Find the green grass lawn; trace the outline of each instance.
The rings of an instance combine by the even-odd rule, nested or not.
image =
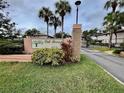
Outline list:
[[[123,86],[116,81],[110,76],[106,73],[98,66],[91,60],[88,58],[83,56],[82,55],[81,62],[77,64],[70,64],[62,66],[55,67],[47,66],[42,67],[35,65],[31,63],[0,63],[0,93],[124,93],[124,86]]]
[[[114,51],[116,49],[112,48],[111,49],[107,47],[95,47],[97,48],[93,48],[93,50],[98,50],[103,52],[106,51]]]

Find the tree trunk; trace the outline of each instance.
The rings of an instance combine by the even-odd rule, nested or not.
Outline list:
[[[54,36],[56,39],[56,31],[57,27],[55,26],[54,25],[54,29],[55,33],[54,31]]]
[[[86,48],[89,48],[89,41],[86,41]]]
[[[109,43],[109,48],[112,48],[112,32],[110,32],[110,36]]]
[[[47,39],[49,36],[49,25],[47,21]]]
[[[64,16],[62,16],[62,39],[64,36]]]
[[[117,44],[117,33],[115,33],[115,44]]]

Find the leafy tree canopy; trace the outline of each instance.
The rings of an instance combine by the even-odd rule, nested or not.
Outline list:
[[[30,29],[25,32],[25,36],[29,36],[40,35],[42,33],[40,31],[35,28],[31,29]]]
[[[12,38],[15,34],[16,29],[15,26],[16,24],[13,22],[11,20],[8,15],[9,15],[9,12],[5,12],[4,9],[10,6],[9,5],[7,2],[8,1],[2,0],[0,0],[0,38]]]
[[[57,38],[62,38],[62,34],[63,34],[63,38],[71,37],[72,36],[67,33],[63,32],[64,33],[60,32],[58,33],[56,33],[55,36]]]

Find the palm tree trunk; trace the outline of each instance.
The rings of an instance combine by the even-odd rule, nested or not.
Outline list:
[[[115,33],[115,44],[117,44],[117,33]]]
[[[64,36],[64,16],[62,16],[62,39]]]
[[[54,36],[56,39],[56,31],[57,27],[55,26],[54,25],[54,29],[55,33],[54,31]]]
[[[112,46],[112,32],[110,32],[110,36],[109,43],[109,48],[113,47]]]
[[[49,36],[49,25],[47,21],[47,39]]]

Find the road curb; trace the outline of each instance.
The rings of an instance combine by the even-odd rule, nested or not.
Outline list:
[[[87,56],[89,55],[85,52],[83,53],[81,53],[85,55],[94,61],[96,64],[98,66],[105,72],[118,82],[123,85],[124,85],[124,82],[123,82],[120,80],[118,78],[108,71],[102,66],[98,63],[97,62],[96,60],[89,56]],[[80,52],[82,52],[86,50],[84,50]]]
[[[100,68],[104,70],[104,72],[105,72],[113,78],[118,82],[123,85],[124,85],[124,82],[123,82],[116,77],[105,69],[101,66],[97,64]]]

